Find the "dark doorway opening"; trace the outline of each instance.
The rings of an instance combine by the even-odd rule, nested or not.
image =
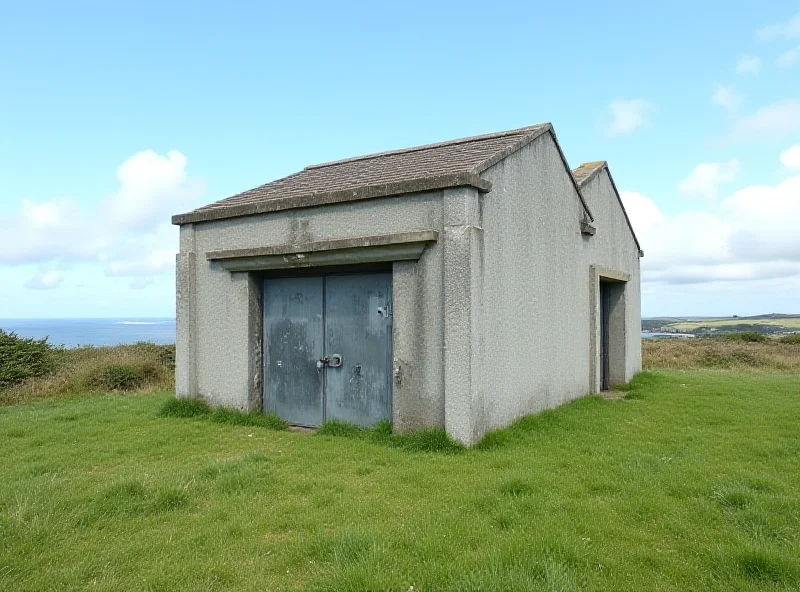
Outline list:
[[[610,350],[609,346],[612,288],[608,282],[601,281],[599,286],[600,302],[600,359],[601,381],[601,390],[606,391],[610,389],[610,362],[609,358]]]

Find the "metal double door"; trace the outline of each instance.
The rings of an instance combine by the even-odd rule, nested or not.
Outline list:
[[[314,427],[332,419],[369,427],[382,420],[391,420],[391,356],[392,332],[391,273],[368,273],[266,279],[264,285],[264,408],[292,424]]]

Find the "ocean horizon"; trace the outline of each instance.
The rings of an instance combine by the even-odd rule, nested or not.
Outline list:
[[[109,346],[147,341],[162,344],[171,344],[175,342],[176,330],[175,318],[166,317],[123,317],[115,318],[15,319],[0,319],[0,328],[7,332],[14,332],[20,336],[41,339],[47,337],[49,343],[70,348],[82,346]]]

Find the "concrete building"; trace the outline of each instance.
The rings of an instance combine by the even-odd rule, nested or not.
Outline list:
[[[397,431],[440,425],[459,441],[472,445],[488,430],[508,425],[514,419],[629,380],[640,368],[640,248],[605,162],[588,163],[571,172],[549,123],[526,128],[315,165],[287,177],[173,218],[180,227],[180,252],[177,258],[177,353],[176,390],[179,397],[202,397],[214,405],[277,413],[293,424],[312,426],[334,419],[366,425],[389,419]]]

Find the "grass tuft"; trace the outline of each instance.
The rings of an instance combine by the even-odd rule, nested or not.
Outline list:
[[[500,485],[499,490],[501,494],[511,497],[519,497],[528,495],[532,493],[533,489],[529,483],[525,480],[516,478],[517,479],[512,479],[505,482]]]
[[[316,430],[316,435],[365,439],[377,444],[380,444],[413,452],[427,452],[451,454],[465,451],[464,446],[449,436],[443,428],[432,428],[417,430],[401,433],[393,433],[391,424],[386,421],[380,422],[371,428],[366,428],[345,422],[335,421],[327,421]]]
[[[796,568],[782,557],[760,550],[755,550],[742,554],[737,561],[741,569],[749,579],[759,582],[770,582],[789,585],[796,583],[798,579]]]
[[[226,408],[218,408],[211,414],[210,418],[213,422],[239,426],[247,426],[260,427],[272,430],[282,431],[287,429],[288,423],[281,419],[276,414],[266,414],[258,412],[252,412],[248,413]]]
[[[368,429],[350,423],[332,420],[323,423],[316,431],[318,435],[339,437],[358,438],[366,437],[370,434]]]
[[[212,409],[203,399],[195,398],[188,398],[182,399],[172,398],[162,405],[158,415],[162,417],[181,418],[187,418],[200,417],[210,419],[212,422],[238,426],[251,426],[281,431],[287,429],[287,423],[274,414],[265,414],[257,412],[248,413],[223,407]]]
[[[159,416],[163,417],[184,418],[197,417],[209,415],[212,411],[209,405],[204,400],[197,398],[171,398],[163,404],[159,412]]]

